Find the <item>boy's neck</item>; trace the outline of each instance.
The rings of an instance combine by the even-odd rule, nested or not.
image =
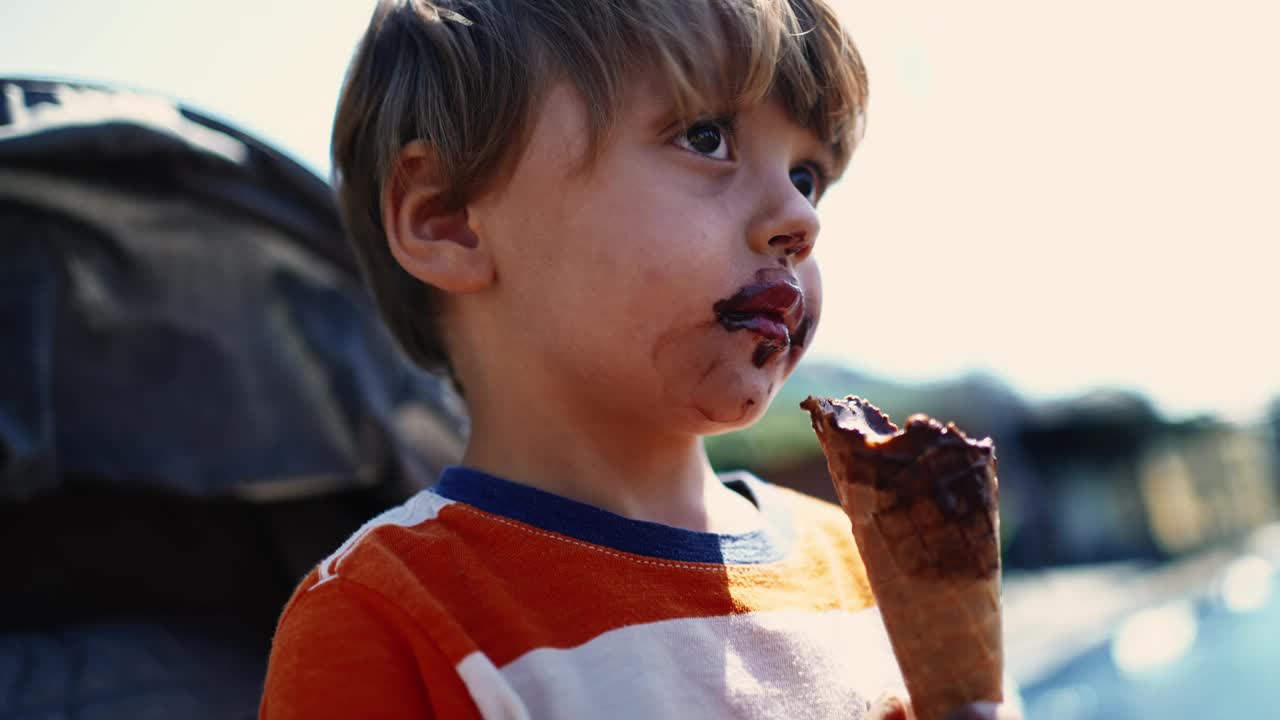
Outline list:
[[[740,533],[760,528],[763,517],[750,501],[721,484],[709,462],[700,436],[670,436],[641,442],[624,428],[599,422],[587,428],[542,417],[536,419],[510,412],[487,413],[473,411],[471,435],[462,463],[469,467],[578,501],[627,517],[701,532]]]

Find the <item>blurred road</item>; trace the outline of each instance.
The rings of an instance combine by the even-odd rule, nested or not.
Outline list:
[[[1007,577],[1005,591],[1006,663],[1022,690],[1028,718],[1039,720],[1167,720],[1179,718],[1262,717],[1280,705],[1280,683],[1276,683],[1280,652],[1280,524],[1262,529],[1236,548],[1212,550],[1165,566],[1147,568],[1134,564],[1059,570]]]

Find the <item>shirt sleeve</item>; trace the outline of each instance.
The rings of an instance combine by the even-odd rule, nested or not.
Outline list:
[[[339,577],[302,592],[286,609],[275,634],[259,711],[260,720],[324,719],[361,717],[385,719],[475,716],[476,712],[454,667],[399,609],[373,592]]]

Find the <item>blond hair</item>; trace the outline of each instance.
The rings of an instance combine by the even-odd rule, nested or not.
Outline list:
[[[814,131],[842,165],[848,159],[866,100],[866,74],[857,50],[823,0],[380,0],[349,68],[338,104],[332,140],[334,177],[344,223],[382,316],[404,350],[422,368],[453,372],[439,332],[437,292],[404,271],[390,254],[381,220],[381,196],[402,146],[417,139],[429,142],[452,203],[458,208],[498,177],[503,166],[522,146],[539,93],[558,77],[572,82],[583,99],[591,128],[589,157],[614,124],[624,84],[638,68],[656,68],[681,112],[715,103],[717,110],[751,106],[776,93],[794,120]]]

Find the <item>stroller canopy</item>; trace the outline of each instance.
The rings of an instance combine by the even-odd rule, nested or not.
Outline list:
[[[429,478],[458,451],[463,417],[446,383],[413,368],[380,325],[346,244],[329,186],[297,163],[244,133],[161,97],[64,82],[0,78],[0,368],[0,500],[30,500],[75,483],[203,497],[226,496],[262,500],[293,498],[370,484],[389,465]]]

